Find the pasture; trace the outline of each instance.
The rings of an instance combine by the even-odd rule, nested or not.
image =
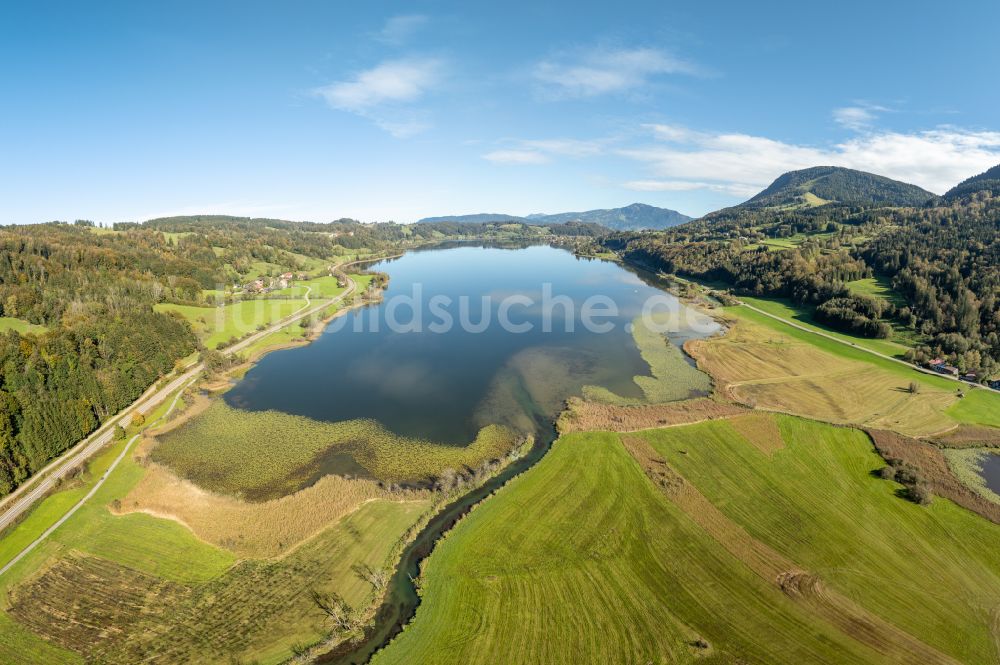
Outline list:
[[[327,473],[368,477],[391,483],[424,482],[437,476],[447,469],[474,468],[487,461],[502,458],[519,443],[518,436],[509,428],[493,425],[482,428],[474,441],[465,447],[451,446],[397,436],[373,420],[326,422],[275,411],[252,412],[233,408],[221,400],[215,400],[203,411],[184,424],[161,435],[159,443],[150,453],[151,459],[207,490],[253,501],[275,499],[308,486]]]
[[[422,601],[413,620],[373,663],[616,662],[653,663],[695,662],[945,662],[990,663],[996,659],[995,607],[1000,596],[1000,528],[942,499],[922,507],[897,497],[898,485],[870,473],[884,464],[863,432],[783,416],[761,416],[774,421],[710,422],[625,436],[596,432],[562,436],[543,460],[474,509],[443,540],[424,565],[420,581]]]
[[[832,329],[816,321],[813,316],[812,309],[804,306],[797,306],[786,300],[750,297],[740,297],[743,301],[764,311],[814,331],[820,332],[856,346],[890,356],[902,358],[917,340],[913,330],[903,328],[893,321],[888,322],[893,326],[893,337],[889,339],[878,339],[855,336]]]
[[[218,307],[206,307],[161,303],[154,306],[157,311],[175,312],[189,322],[201,342],[209,349],[216,349],[220,343],[227,343],[234,338],[238,338],[255,331],[261,326],[274,323],[302,308],[307,302],[302,299],[255,299],[241,301]]]

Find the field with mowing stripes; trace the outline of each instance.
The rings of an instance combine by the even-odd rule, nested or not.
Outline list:
[[[983,390],[975,390],[944,378],[921,373],[902,365],[792,327],[743,307],[726,309],[734,319],[734,324],[726,336],[690,343],[688,348],[699,360],[699,365],[714,377],[718,389],[737,400],[759,408],[789,412],[837,423],[853,423],[894,430],[915,436],[923,436],[945,431],[963,422],[1000,426],[1000,395]],[[919,386],[918,394],[908,392],[911,381]],[[958,396],[959,391],[967,393],[963,399]]]
[[[925,508],[899,498],[897,485],[870,474],[883,464],[864,433],[785,416],[766,416],[774,422],[748,421],[735,426],[723,420],[634,434],[585,433],[563,436],[539,464],[472,511],[443,541],[426,562],[421,580],[422,602],[411,625],[374,659],[374,663],[617,662],[627,663],[720,662],[940,662],[995,663],[1000,602],[1000,528],[940,498]],[[778,431],[782,440],[762,447],[763,438]]]

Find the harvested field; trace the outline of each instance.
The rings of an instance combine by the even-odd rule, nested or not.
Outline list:
[[[396,503],[375,500],[278,561],[242,561],[217,579],[198,585],[166,581],[96,556],[65,556],[12,590],[8,614],[17,622],[55,644],[81,654],[87,661],[111,663],[161,662],[210,663],[237,661],[281,662],[291,657],[293,645],[314,643],[330,632],[308,592],[339,592],[355,609],[369,605],[374,590],[351,569],[359,563],[382,569],[398,546],[398,541],[428,507],[427,502]]]
[[[387,482],[421,483],[435,477],[447,469],[460,470],[466,467],[476,467],[487,461],[502,458],[521,442],[512,430],[498,426],[488,426],[481,429],[475,441],[463,448],[396,436],[374,421],[359,420],[331,423],[275,411],[252,412],[229,407],[223,400],[217,400],[196,417],[159,436],[159,442],[149,455],[151,459],[207,490],[252,501],[266,501],[287,495],[313,484],[325,474],[363,475]]]
[[[968,483],[963,481],[953,472],[943,451],[933,445],[892,432],[881,430],[868,430],[877,450],[886,460],[896,458],[917,468],[922,478],[936,495],[946,498],[1000,525],[1000,504],[993,502],[984,496]]]
[[[955,389],[942,387],[930,378],[900,366],[902,373],[838,354],[788,332],[790,328],[761,316],[757,321],[750,310],[744,310],[732,324],[727,336],[689,342],[685,347],[698,361],[699,367],[711,374],[723,395],[753,407],[796,414],[836,423],[863,424],[873,427],[897,430],[913,436],[925,436],[948,430],[957,424],[947,409],[959,400]],[[920,387],[916,394],[909,392],[910,380]]]
[[[742,406],[704,398],[669,403],[634,406],[623,406],[592,402],[572,397],[567,403],[567,407],[556,422],[560,434],[582,431],[604,431],[627,432],[684,424],[719,418],[727,418],[748,413],[748,409]]]
[[[247,503],[231,497],[211,493],[186,480],[178,477],[160,465],[151,464],[141,482],[120,502],[120,513],[141,512],[178,521],[187,526],[202,540],[246,557],[271,557],[282,554],[369,501],[380,499],[395,501],[427,500],[426,491],[389,491],[370,479],[347,479],[333,475],[323,476],[313,485],[291,495],[260,503]]]

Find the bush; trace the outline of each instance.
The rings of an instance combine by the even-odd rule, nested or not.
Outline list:
[[[907,487],[907,498],[920,505],[929,505],[932,500],[932,493],[927,485],[923,483],[917,483]]]
[[[879,474],[882,479],[889,480],[896,480],[896,469],[892,466],[886,466],[880,469]]]

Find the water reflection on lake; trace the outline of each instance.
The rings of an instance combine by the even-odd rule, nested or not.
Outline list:
[[[451,444],[468,444],[482,425],[497,422],[537,433],[544,432],[569,395],[579,394],[585,385],[599,385],[625,398],[639,398],[642,394],[632,377],[650,374],[628,327],[651,298],[657,297],[657,312],[685,310],[675,298],[650,285],[651,278],[609,262],[576,258],[568,251],[547,246],[507,249],[465,246],[454,248],[416,251],[372,267],[391,276],[384,303],[352,311],[335,320],[318,340],[306,346],[274,352],[264,357],[224,398],[231,406],[254,410],[273,409],[330,421],[372,417],[396,433]],[[700,331],[684,327],[668,336],[675,343],[714,332],[713,326],[700,326]],[[614,311],[597,319],[611,329],[601,333],[582,324],[588,313]],[[442,313],[451,314],[452,325],[430,326],[443,320]],[[546,296],[557,303],[547,309],[542,304]]]

